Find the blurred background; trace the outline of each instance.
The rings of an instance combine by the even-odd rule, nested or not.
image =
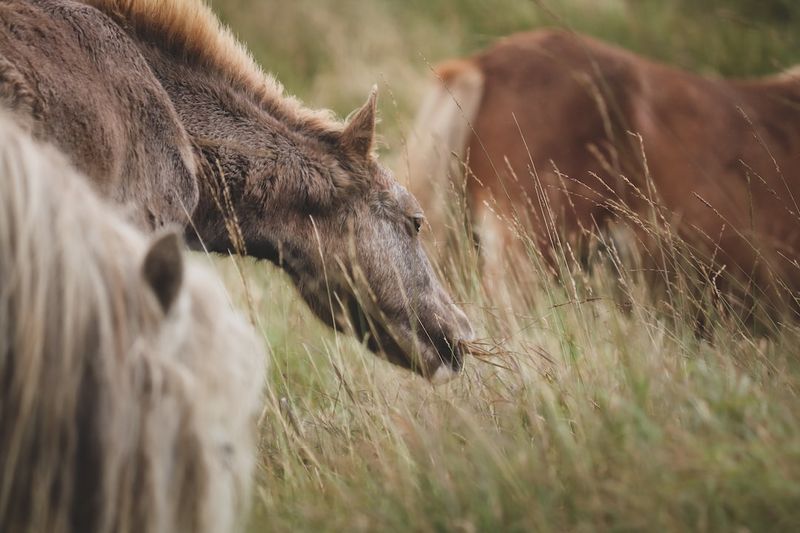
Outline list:
[[[476,52],[504,35],[544,27],[562,27],[595,36],[646,56],[710,76],[751,77],[780,71],[800,62],[800,3],[796,0],[320,0],[213,0],[212,6],[248,46],[259,63],[278,78],[290,93],[296,94],[313,107],[330,107],[343,116],[362,103],[373,82],[381,84],[382,131],[388,153],[396,153],[421,97],[431,66],[445,59]]]

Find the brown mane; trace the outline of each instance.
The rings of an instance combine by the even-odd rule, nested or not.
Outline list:
[[[296,127],[312,132],[334,134],[342,132],[343,126],[329,110],[313,110],[306,107],[296,98],[286,94],[283,85],[258,65],[244,46],[218,18],[203,0],[78,0],[95,7],[135,33],[160,44],[173,53],[223,76],[233,85],[241,89],[268,110]]]

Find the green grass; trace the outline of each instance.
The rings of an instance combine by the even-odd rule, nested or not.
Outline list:
[[[800,329],[794,324],[770,323],[771,336],[757,336],[709,296],[692,292],[692,273],[680,274],[667,294],[652,289],[633,272],[607,265],[586,273],[572,266],[560,282],[545,274],[534,256],[511,271],[504,290],[515,298],[484,294],[473,254],[460,234],[461,249],[442,263],[448,282],[482,336],[502,346],[504,353],[486,361],[471,359],[462,378],[438,389],[379,360],[350,339],[327,330],[304,308],[287,278],[271,266],[244,260],[215,260],[236,297],[251,308],[272,350],[268,397],[261,423],[259,470],[249,531],[341,531],[654,530],[791,531],[800,529]],[[712,75],[746,76],[774,72],[800,60],[800,6],[787,0],[710,2],[641,0],[539,2],[524,0],[373,0],[298,0],[291,2],[216,0],[213,5],[251,48],[259,61],[311,105],[332,107],[343,115],[360,103],[373,82],[381,82],[385,161],[402,166],[403,140],[424,87],[429,63],[473,51],[510,32],[548,25],[569,26],[679,66]],[[696,336],[698,308],[710,326],[703,339]],[[629,305],[618,306],[620,286]]]

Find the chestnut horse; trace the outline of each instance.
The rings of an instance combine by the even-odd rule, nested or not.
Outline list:
[[[97,192],[126,206],[141,227],[152,229],[171,222],[181,225],[191,245],[220,253],[237,252],[272,261],[287,272],[312,310],[332,328],[355,331],[373,351],[383,353],[390,361],[430,378],[452,376],[462,367],[464,342],[472,335],[468,321],[436,277],[417,237],[423,214],[417,202],[377,160],[374,151],[376,92],[346,124],[334,119],[329,112],[309,110],[284,93],[280,85],[257,66],[245,50],[201,0],[7,0],[0,3],[0,101],[38,138],[54,142],[91,180]]]
[[[466,190],[468,207],[487,261],[495,261],[511,244],[519,227],[532,234],[546,257],[553,261],[560,237],[572,239],[621,218],[639,219],[632,224],[646,248],[648,239],[642,228],[654,215],[696,250],[754,285],[754,293],[796,292],[800,287],[800,174],[800,73],[793,71],[763,79],[742,81],[703,77],[654,62],[597,40],[557,29],[516,34],[469,58],[449,61],[437,67],[435,84],[419,112],[415,135],[410,143],[411,189],[420,197],[431,218],[439,216],[451,201],[446,192],[455,185]]]

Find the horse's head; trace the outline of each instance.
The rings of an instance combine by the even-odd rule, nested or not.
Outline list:
[[[393,363],[412,370],[434,381],[441,381],[455,375],[463,365],[463,343],[472,337],[472,329],[465,315],[456,305],[435,275],[418,235],[424,224],[423,212],[416,200],[373,156],[376,113],[376,93],[374,89],[366,104],[353,115],[344,130],[324,140],[313,148],[313,155],[303,158],[305,182],[301,199],[282,214],[283,225],[295,233],[293,237],[286,235],[278,250],[282,265],[293,278],[304,299],[321,319],[336,329],[354,332],[372,351],[383,354]]]

